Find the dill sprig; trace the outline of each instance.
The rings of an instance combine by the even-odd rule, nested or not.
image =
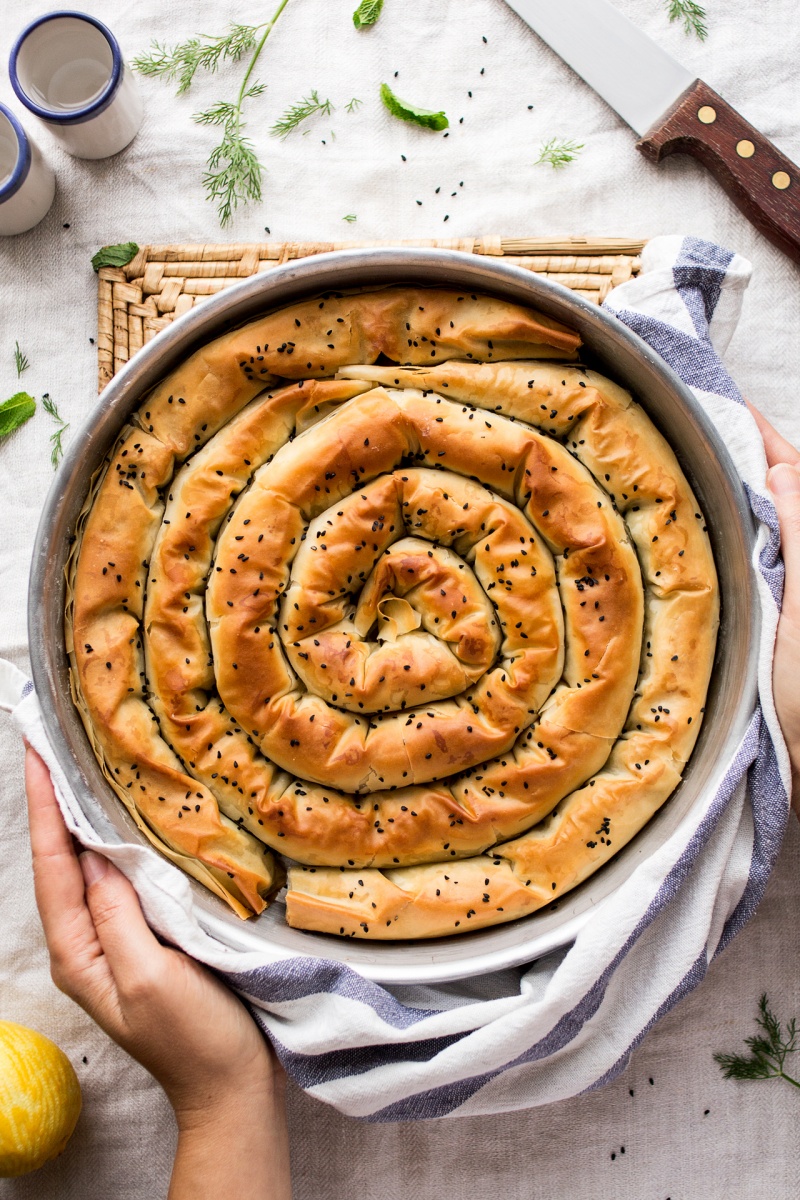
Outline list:
[[[221,226],[227,226],[239,204],[249,200],[260,201],[262,197],[263,166],[244,131],[243,108],[246,101],[260,95],[265,89],[265,85],[250,81],[253,71],[269,35],[289,0],[281,0],[269,21],[253,26],[233,24],[226,33],[216,38],[207,35],[190,39],[170,49],[154,41],[150,55],[142,55],[134,61],[134,66],[143,74],[179,80],[178,94],[189,89],[198,69],[215,72],[224,61],[238,62],[248,51],[252,51],[236,100],[218,102],[192,118],[200,124],[222,127],[222,139],[209,155],[206,172],[203,177],[207,198],[216,205]]]
[[[207,163],[208,169],[203,177],[207,198],[216,204],[221,226],[228,225],[238,204],[250,200],[260,201],[262,197],[261,185],[263,169],[250,140],[244,135],[245,124],[242,118],[242,107],[245,100],[261,94],[265,89],[265,85],[255,84],[245,91],[241,91],[236,102],[219,102],[203,112],[195,114],[193,118],[199,124],[222,126],[222,140],[210,153]]]
[[[569,140],[560,140],[556,138],[552,138],[541,145],[538,159],[535,161],[535,165],[548,164],[557,170],[575,159],[584,148],[584,144]]]
[[[785,1036],[781,1024],[769,1009],[766,994],[759,1001],[759,1014],[756,1020],[761,1032],[744,1040],[750,1051],[750,1056],[718,1053],[713,1056],[726,1078],[745,1080],[759,1080],[771,1078],[782,1078],[800,1089],[800,1081],[787,1074],[783,1068],[787,1056],[800,1050],[796,1018],[792,1018],[787,1024]]]
[[[666,0],[667,11],[670,22],[682,21],[686,35],[693,33],[702,41],[706,39],[708,32],[706,21],[707,17],[705,9],[693,0]]]
[[[141,55],[133,60],[133,66],[140,73],[147,76],[159,76],[169,80],[178,79],[178,95],[188,90],[198,69],[216,72],[221,63],[226,61],[238,62],[244,54],[255,46],[258,32],[264,26],[251,26],[232,23],[227,33],[216,37],[205,35],[191,38],[171,48],[157,41],[152,41],[150,53]]]
[[[17,377],[20,378],[24,372],[29,368],[30,364],[29,360],[25,354],[21,351],[18,341],[15,342],[14,357],[15,366],[17,373]]]
[[[328,99],[321,101],[316,90],[312,90],[308,96],[290,106],[282,116],[273,125],[270,132],[274,135],[284,139],[303,122],[314,115],[319,113],[330,116],[333,110],[332,102]]]
[[[354,113],[362,106],[363,102],[361,99],[354,97],[345,105],[345,111],[349,113]]]
[[[60,460],[63,455],[62,436],[69,427],[69,423],[63,421],[54,402],[48,394],[43,394],[42,399],[43,407],[50,417],[58,423],[58,428],[50,435],[51,449],[51,462],[54,468],[57,468]]]

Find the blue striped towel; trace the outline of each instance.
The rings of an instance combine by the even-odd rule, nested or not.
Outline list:
[[[702,979],[709,964],[751,916],[762,895],[781,842],[788,814],[789,768],[771,693],[772,654],[783,583],[776,512],[765,490],[765,458],[754,423],[720,358],[735,328],[750,269],[748,262],[719,246],[694,238],[660,237],[645,247],[641,275],[610,293],[605,306],[656,350],[686,382],[724,437],[738,467],[760,528],[753,562],[759,579],[762,620],[758,708],[718,790],[593,914],[572,945],[524,967],[447,985],[382,987],[340,963],[297,955],[269,961],[264,953],[227,948],[200,928],[186,878],[150,848],[102,844],[73,796],[45,738],[33,686],[10,664],[0,662],[0,701],[14,710],[17,724],[50,765],[67,824],[81,841],[108,854],[135,883],[150,922],[163,936],[219,971],[248,1001],[291,1077],[306,1091],[352,1117],[386,1121],[501,1112],[554,1102],[601,1086],[621,1072],[648,1029]]]

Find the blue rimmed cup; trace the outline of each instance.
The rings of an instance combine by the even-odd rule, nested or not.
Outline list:
[[[22,31],[11,51],[9,69],[12,86],[22,104],[44,122],[66,150],[76,157],[90,159],[105,158],[118,152],[130,143],[142,123],[143,105],[131,72],[124,62],[118,42],[109,29],[94,17],[76,11],[58,11],[39,17]]]
[[[19,234],[38,224],[50,209],[55,194],[55,177],[35,143],[28,136],[19,121],[5,105],[0,104],[0,236]]]

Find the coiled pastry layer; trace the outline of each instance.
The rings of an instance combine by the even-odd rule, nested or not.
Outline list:
[[[697,734],[714,651],[718,604],[711,549],[693,495],[669,447],[625,391],[593,372],[542,356],[574,356],[579,339],[543,317],[489,298],[417,289],[390,289],[377,293],[327,297],[283,310],[213,342],[184,363],[151,395],[121,438],[86,506],[74,561],[68,628],[76,698],[106,774],[153,841],[244,914],[260,911],[284,878],[272,850],[291,861],[286,918],[299,927],[373,939],[439,936],[523,916],[581,881],[631,838],[674,789]]]

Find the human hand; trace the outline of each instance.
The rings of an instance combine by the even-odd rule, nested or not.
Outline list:
[[[47,767],[30,747],[26,755],[26,779],[36,898],[50,955],[52,980],[93,1018],[109,1036],[157,1078],[175,1110],[181,1137],[170,1197],[216,1195],[214,1176],[222,1172],[226,1188],[240,1197],[289,1197],[289,1179],[282,1069],[242,1003],[206,969],[180,951],[161,945],[146,923],[134,889],[122,873],[100,855],[87,850],[78,857],[58,807]],[[258,1162],[265,1167],[259,1180]]]
[[[800,691],[796,682],[800,676],[800,453],[784,439],[755,407],[748,403],[764,440],[769,468],[767,482],[779,516],[786,576],[782,607],[777,633],[773,671],[773,688],[777,713],[784,735],[792,764],[793,784],[792,802],[800,818]]]

